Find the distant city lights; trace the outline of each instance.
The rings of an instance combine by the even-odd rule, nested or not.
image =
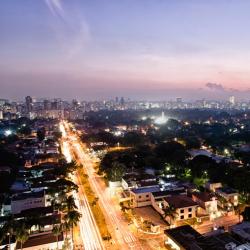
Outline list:
[[[13,132],[12,131],[8,129],[9,130],[5,130],[4,135],[7,137],[13,134]]]
[[[154,124],[160,125],[165,124],[167,121],[168,120],[163,111],[162,114],[160,117],[156,117],[154,121],[156,123]]]

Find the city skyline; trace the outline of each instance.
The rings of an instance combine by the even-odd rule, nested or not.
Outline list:
[[[118,3],[112,0],[107,2],[97,1],[76,1],[52,0],[34,1],[28,0],[24,2],[14,1],[1,1],[0,16],[0,56],[0,77],[1,97],[6,98],[20,99],[27,94],[38,97],[49,97],[56,96],[69,99],[75,98],[84,99],[101,99],[112,98],[116,96],[126,96],[132,99],[167,100],[180,96],[187,100],[205,99],[227,99],[231,95],[235,95],[237,99],[248,99],[250,92],[250,76],[248,72],[248,65],[250,36],[247,31],[250,18],[247,11],[250,6],[246,1],[191,1],[185,2],[150,0],[144,2],[127,0]]]

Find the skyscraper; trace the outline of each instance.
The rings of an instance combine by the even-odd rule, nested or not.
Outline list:
[[[231,105],[235,105],[235,96],[230,96],[229,98],[229,102]]]
[[[30,113],[32,110],[32,103],[33,101],[31,96],[28,96],[25,98],[26,108],[27,113]]]

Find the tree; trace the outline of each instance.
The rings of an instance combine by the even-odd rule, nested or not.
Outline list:
[[[59,191],[57,192],[64,191],[67,193],[68,193],[72,191],[78,191],[78,186],[76,184],[69,180],[62,178],[60,179],[59,179],[55,182],[52,184],[52,188],[55,188]]]
[[[63,232],[64,230],[66,234],[66,240],[68,237],[68,233],[70,230],[70,226],[68,222],[69,221],[64,220],[64,223],[62,225]]]
[[[74,236],[73,232],[74,232],[73,230],[74,226],[77,226],[77,224],[79,221],[81,217],[81,215],[77,210],[73,210],[71,211],[70,211],[66,214],[64,218],[66,222],[67,222],[71,229],[71,232],[73,245],[74,247]]]
[[[124,174],[125,166],[122,164],[118,162],[113,162],[112,166],[107,172],[107,176],[108,180],[113,182],[120,181]]]
[[[169,218],[169,223],[171,227],[173,221],[174,221],[177,216],[177,213],[175,208],[173,207],[175,206],[169,206],[165,207],[162,209],[164,213],[163,216],[165,220],[168,216]]]
[[[168,120],[166,125],[167,125],[169,129],[173,130],[177,130],[180,126],[180,122],[178,120],[172,119],[170,119]]]
[[[203,155],[199,155],[195,157],[189,162],[189,166],[191,170],[193,178],[194,177],[203,178],[208,177],[205,175],[208,175],[210,171],[211,168],[217,168],[218,170],[218,166],[214,160],[207,156]]]
[[[62,137],[62,133],[60,131],[57,131],[53,132],[53,135],[56,140],[58,140]]]
[[[59,237],[60,233],[61,235],[62,229],[62,225],[53,225],[52,233],[56,236],[57,244],[57,249],[59,249],[58,245]]]
[[[241,216],[243,212],[244,205],[243,204],[239,204],[236,206],[234,206],[235,215],[236,213],[238,215],[239,223],[241,222]]]
[[[163,143],[158,145],[155,149],[155,152],[158,157],[165,159],[166,162],[169,163],[180,165],[184,163],[188,155],[183,145],[179,143],[174,141],[170,141],[170,142]]]
[[[42,129],[37,130],[37,137],[40,142],[44,140],[45,136],[46,133],[45,128],[40,128]]]
[[[9,217],[3,227],[1,228],[0,233],[0,243],[6,239],[6,236],[8,236],[8,240],[10,245],[10,238],[11,239],[14,232],[15,226],[15,222],[13,216],[12,216],[10,217]],[[9,245],[9,250],[10,248],[10,247]]]
[[[66,208],[67,212],[72,211],[76,209],[77,209],[77,207],[75,203],[74,197],[71,195],[67,197],[66,197],[65,201],[64,201],[66,205]]]
[[[143,144],[144,140],[145,142],[145,137],[143,135],[136,132],[127,132],[124,136],[123,140],[123,144],[127,146],[134,146],[138,145]]]
[[[29,234],[25,224],[22,221],[21,225],[19,225],[16,229],[16,233],[15,231],[16,237],[17,242],[20,242],[21,248],[21,250],[23,249],[23,244],[28,240],[29,236]]]
[[[31,132],[32,132],[30,127],[26,125],[27,126],[23,126],[19,129],[19,133],[23,135],[26,135],[27,136],[31,134]]]
[[[246,207],[243,213],[242,212],[243,219],[244,221],[248,221],[249,223],[250,219],[250,207]]]

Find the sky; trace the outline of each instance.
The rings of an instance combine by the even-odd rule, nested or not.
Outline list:
[[[181,97],[186,100],[203,99],[227,99],[231,94],[240,99],[250,99],[250,14],[250,1],[244,0],[111,0],[0,0],[0,98],[22,99],[26,95],[38,97],[54,97],[86,99],[104,99],[122,96],[134,99],[165,100]]]

